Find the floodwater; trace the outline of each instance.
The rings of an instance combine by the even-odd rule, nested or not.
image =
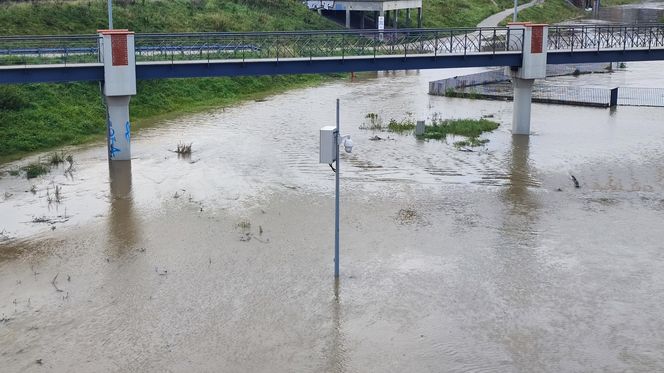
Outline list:
[[[0,371],[71,371],[378,372],[427,371],[494,372],[664,371],[664,339],[664,108],[619,107],[615,110],[534,104],[531,138],[511,137],[511,103],[427,96],[428,81],[477,70],[457,70],[381,73],[282,94],[260,101],[172,119],[133,136],[133,162],[108,165],[104,143],[69,149],[75,160],[74,172],[65,176],[62,168],[34,180],[4,174],[0,183]],[[386,120],[412,114],[412,118],[493,116],[501,125],[485,148],[470,153],[458,151],[449,142],[419,141],[410,136],[359,130],[366,113],[377,112]],[[352,135],[356,147],[342,158],[341,279],[333,281],[334,175],[327,165],[318,164],[318,128],[334,124],[335,98],[341,98],[341,130]],[[583,85],[622,85],[662,87],[661,63],[628,63],[626,71],[570,78]],[[194,153],[187,159],[170,151],[180,142],[193,142]],[[7,171],[31,159],[2,166]],[[54,186],[61,186],[59,203],[54,198]],[[52,223],[32,223],[33,219],[44,217]],[[570,173],[581,182],[575,189]],[[384,140],[369,141],[375,133]]]

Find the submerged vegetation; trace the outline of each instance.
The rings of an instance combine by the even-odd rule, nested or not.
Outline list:
[[[25,172],[26,179],[32,179],[40,176],[49,173],[53,167],[57,167],[61,164],[67,162],[69,166],[64,169],[65,174],[72,172],[74,162],[72,154],[67,154],[63,152],[56,152],[37,160],[17,169],[12,169],[7,172],[12,176],[17,176],[21,175],[21,172]]]
[[[425,139],[446,139],[448,135],[466,137],[466,139],[457,141],[453,143],[456,148],[482,146],[490,141],[487,139],[480,139],[479,136],[485,132],[489,132],[493,131],[499,127],[499,123],[484,118],[478,119],[442,119],[439,114],[435,114],[429,124],[425,124],[424,134],[417,135],[418,138]],[[365,122],[359,127],[360,129],[376,131],[384,131],[403,134],[413,132],[416,127],[416,122],[412,117],[412,113],[406,113],[406,116],[400,120],[390,119],[387,125],[383,125],[381,118],[377,113],[368,113],[365,117]]]
[[[26,173],[27,180],[28,179],[32,179],[47,173],[50,171],[50,168],[46,165],[40,162],[33,162],[23,167],[23,169]]]
[[[412,117],[412,113],[408,112],[405,116],[398,120],[391,117],[386,126],[381,117],[375,113],[369,113],[365,116],[365,120],[359,127],[359,129],[377,131],[385,131],[397,133],[404,133],[411,132],[416,128],[416,124]]]
[[[179,155],[190,155],[192,151],[192,143],[187,144],[183,143],[179,143],[176,148],[175,152]]]
[[[449,119],[445,120],[439,119],[434,119],[431,125],[426,125],[424,134],[420,136],[427,139],[443,139],[450,135],[455,135],[468,137],[470,139],[475,139],[485,132],[491,132],[499,127],[499,123],[482,118],[483,119]],[[480,145],[477,141],[472,142],[477,143]]]

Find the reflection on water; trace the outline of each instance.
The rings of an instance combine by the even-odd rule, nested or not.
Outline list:
[[[631,4],[622,6],[606,7],[600,7],[599,11],[592,15],[593,20],[594,19],[612,23],[656,23],[661,22],[662,17],[664,17],[664,3],[659,1],[645,1],[641,4]]]
[[[109,163],[110,199],[108,226],[109,234],[109,248],[113,251],[115,255],[120,255],[135,243],[138,230],[138,224],[135,218],[133,208],[132,181],[132,170],[131,161],[114,161]]]
[[[346,358],[345,343],[342,330],[341,319],[340,279],[335,277],[334,284],[334,295],[331,304],[331,316],[332,326],[329,351],[326,352],[326,356],[328,357],[327,366],[324,371],[328,372],[341,373],[346,372]]]

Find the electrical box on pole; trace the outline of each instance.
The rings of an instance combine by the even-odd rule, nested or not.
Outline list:
[[[338,131],[336,126],[325,126],[320,129],[320,152],[319,150],[320,159],[319,163],[327,164],[331,164],[336,161],[338,144],[337,146]]]

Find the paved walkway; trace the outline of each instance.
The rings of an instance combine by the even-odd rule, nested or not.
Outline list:
[[[503,20],[509,16],[513,15],[513,8],[510,8],[495,14],[485,19],[478,24],[477,27],[496,27]],[[518,11],[528,8],[540,3],[544,3],[544,0],[534,0],[530,2],[517,7]]]

